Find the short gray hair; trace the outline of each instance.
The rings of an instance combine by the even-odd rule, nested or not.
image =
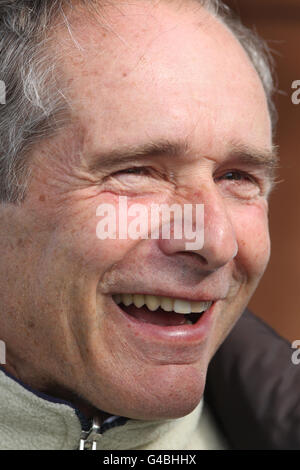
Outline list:
[[[0,202],[21,203],[24,199],[30,174],[29,155],[30,149],[39,141],[52,135],[65,124],[68,113],[67,104],[59,87],[55,61],[51,57],[50,43],[54,38],[50,31],[56,20],[61,17],[68,27],[68,20],[64,10],[78,4],[88,7],[98,0],[27,0],[0,0],[0,78],[6,85],[6,105],[0,105]],[[197,0],[210,12],[225,23],[241,43],[251,60],[262,81],[268,102],[273,128],[276,122],[276,113],[273,101],[274,84],[270,56],[267,45],[250,30],[241,24],[240,20],[232,14],[231,10],[220,0]]]

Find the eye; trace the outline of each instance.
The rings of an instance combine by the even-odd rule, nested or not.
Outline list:
[[[222,176],[216,179],[219,179],[217,180],[223,179],[229,181],[244,181],[252,183],[256,183],[255,179],[250,175],[246,173],[239,171],[229,171]]]
[[[160,193],[164,188],[168,189],[168,180],[165,172],[154,166],[132,166],[125,168],[121,168],[109,174],[103,180],[107,191],[115,192],[117,194],[125,194],[133,197]]]
[[[149,176],[151,173],[151,169],[146,167],[131,167],[121,170],[120,170],[114,173],[112,176],[125,175],[135,175],[139,176],[140,175],[145,176]]]
[[[232,196],[236,198],[249,200],[255,198],[264,194],[264,186],[261,180],[255,176],[244,171],[238,170],[229,170],[224,173],[216,177],[215,180],[223,194],[227,196]]]

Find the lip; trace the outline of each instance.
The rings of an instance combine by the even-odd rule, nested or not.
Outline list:
[[[170,326],[162,326],[141,322],[128,314],[119,307],[111,298],[112,303],[114,304],[113,315],[115,328],[122,331],[122,337],[127,339],[131,345],[135,345],[137,349],[146,355],[156,359],[161,363],[173,363],[182,364],[195,362],[203,355],[204,349],[213,326],[215,315],[214,313],[218,302],[214,301],[210,308],[202,315],[196,323],[192,325]]]

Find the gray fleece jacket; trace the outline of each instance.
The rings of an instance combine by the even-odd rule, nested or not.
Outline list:
[[[0,370],[0,450],[72,450],[91,445],[96,450],[149,449],[153,450],[226,449],[227,445],[215,422],[207,404],[202,401],[192,413],[180,419],[153,421],[127,420],[123,418],[110,418],[102,424],[98,433],[87,437],[88,432],[84,432],[84,425],[82,415],[69,404],[64,402],[33,391],[24,386]]]

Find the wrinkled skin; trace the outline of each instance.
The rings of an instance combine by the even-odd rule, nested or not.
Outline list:
[[[58,28],[56,44],[65,54],[64,77],[69,86],[67,95],[72,105],[72,123],[63,131],[36,146],[31,155],[33,170],[27,198],[20,206],[6,204],[1,207],[0,243],[2,263],[0,283],[1,309],[1,338],[7,342],[7,371],[34,388],[71,400],[91,414],[95,407],[109,413],[141,419],[175,418],[186,415],[196,407],[202,397],[209,361],[245,308],[267,265],[270,252],[268,225],[268,198],[270,179],[265,166],[246,162],[232,151],[237,146],[268,152],[272,150],[271,125],[264,91],[258,76],[242,47],[223,25],[194,3],[183,6],[160,2],[155,5],[140,1],[107,7],[102,16],[111,27],[105,28],[91,18],[73,13],[71,20],[73,36],[84,52],[78,50],[64,27]],[[127,196],[129,205],[138,201],[149,207],[151,203],[203,203],[205,207],[205,243],[202,250],[189,253],[185,249],[185,240],[100,240],[96,238],[97,207],[104,202],[118,206],[118,195]],[[196,300],[210,298],[216,301],[212,325],[205,340],[198,344],[149,341],[133,334],[129,325],[120,314],[111,296],[120,292],[157,294]],[[183,148],[173,154],[138,156],[128,163],[101,164],[101,155],[109,151],[167,141]],[[119,171],[137,166],[149,169],[133,174]]]

